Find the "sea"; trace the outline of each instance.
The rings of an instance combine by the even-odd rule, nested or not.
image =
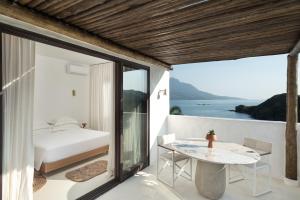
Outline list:
[[[224,100],[172,100],[170,101],[171,107],[174,106],[178,106],[182,109],[183,115],[199,116],[208,117],[225,118],[242,119],[252,119],[250,115],[241,113],[234,112],[235,106],[241,105],[252,106],[257,105],[263,102],[263,100],[237,100],[228,99]]]

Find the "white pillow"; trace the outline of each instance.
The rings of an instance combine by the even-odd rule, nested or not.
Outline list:
[[[78,126],[79,122],[77,120],[70,117],[60,117],[62,118],[57,118],[59,119],[55,120],[54,126],[59,126],[69,124],[77,124]]]
[[[65,125],[55,126],[52,128],[52,132],[59,132],[69,130],[75,129],[79,129],[80,128],[79,124],[63,124]]]

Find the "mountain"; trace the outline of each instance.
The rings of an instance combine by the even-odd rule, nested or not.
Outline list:
[[[123,112],[132,112],[136,110],[137,109],[139,109],[139,112],[143,113],[147,112],[147,94],[143,92],[139,91],[131,90],[124,90],[123,93]]]
[[[252,118],[262,120],[282,121],[286,121],[286,93],[282,93],[282,94],[275,95],[270,98],[262,103],[256,106],[246,106],[242,105],[236,106],[235,111],[236,112],[249,114]],[[298,122],[300,119],[300,109],[298,106]],[[298,103],[300,106],[300,95],[298,98]]]
[[[182,82],[177,79],[173,78],[170,78],[170,96],[171,100],[210,100],[229,99],[241,99],[239,98],[223,96],[220,96],[216,95],[206,92],[198,90],[197,88],[190,84]]]

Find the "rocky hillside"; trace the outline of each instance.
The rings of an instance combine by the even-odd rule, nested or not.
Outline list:
[[[197,89],[197,88],[190,84],[182,82],[177,79],[173,78],[171,78],[170,81],[170,94],[171,100],[209,100],[228,99],[239,99],[239,98],[224,96],[220,96],[216,95],[206,92]]]
[[[282,121],[286,121],[286,93],[281,94],[275,95],[262,103],[256,106],[248,106],[240,105],[235,107],[236,112],[249,114],[252,118],[262,120]],[[298,120],[300,119],[299,106],[298,108]],[[298,103],[300,106],[300,98],[298,98]]]

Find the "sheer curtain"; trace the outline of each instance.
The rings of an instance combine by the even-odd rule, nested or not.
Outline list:
[[[123,143],[122,141],[124,155],[122,159],[123,163],[123,169],[126,170],[130,170],[131,167],[143,161],[143,157],[145,152],[143,150],[145,147],[142,146],[144,140],[146,139],[143,133],[144,133],[145,127],[147,126],[146,122],[147,118],[147,114],[146,113],[142,113],[142,108],[141,110],[142,105],[140,104],[141,105],[137,105],[135,109],[130,112],[124,112],[123,115],[123,124],[124,122],[123,131]]]
[[[3,143],[3,190],[2,199],[9,200],[28,200],[32,199],[33,189],[32,190],[33,174],[34,170],[33,165],[34,159],[33,155],[34,155],[32,131],[33,111],[34,81],[35,47],[35,43],[29,40],[6,34],[2,34],[2,77],[3,79],[2,88],[4,92],[3,97],[4,120]]]
[[[90,71],[90,116],[89,118],[90,128],[97,130],[110,132],[111,136],[111,141],[109,149],[109,157],[108,168],[113,175],[114,169],[114,164],[115,158],[114,160],[115,140],[114,128],[115,116],[115,111],[114,78],[114,63],[112,62],[107,63],[92,65]]]
[[[143,162],[147,157],[147,146],[144,144],[147,140],[147,135],[144,133],[147,129],[147,71],[143,70],[130,69],[125,67],[123,75],[123,124],[122,147],[122,151],[121,158],[123,165],[123,170],[127,170],[130,171],[132,167],[136,166]]]

